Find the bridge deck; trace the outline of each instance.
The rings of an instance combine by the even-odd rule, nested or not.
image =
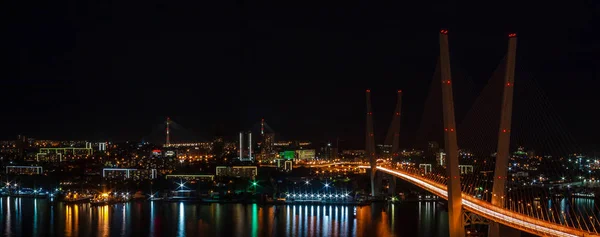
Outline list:
[[[519,230],[538,235],[551,236],[563,236],[574,237],[578,236],[583,237],[600,236],[596,233],[592,233],[587,231],[566,226],[531,217],[495,206],[488,202],[463,194],[462,199],[463,208],[469,211],[493,221]],[[377,169],[381,171],[401,178],[447,200],[447,187],[443,185],[406,172],[405,171],[378,166]],[[358,166],[361,168],[371,168],[368,166]]]

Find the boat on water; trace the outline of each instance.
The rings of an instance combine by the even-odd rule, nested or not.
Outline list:
[[[82,203],[89,203],[94,196],[94,195],[87,193],[69,192],[65,194],[61,201],[62,201],[69,204]]]
[[[150,194],[147,200],[152,201],[161,201],[165,199],[166,197],[166,195],[162,196],[161,197],[157,191],[156,193]]]
[[[21,188],[22,189],[12,191],[2,192],[3,197],[4,196],[14,197],[27,198],[46,198],[50,195],[49,194],[48,192],[41,189]]]
[[[144,195],[141,191],[137,191],[133,196],[132,198],[135,200],[141,200],[146,199],[146,195]]]
[[[122,193],[116,192],[112,193],[106,192],[108,193],[102,193],[93,197],[90,201],[90,204],[94,206],[108,205],[111,204],[122,203],[127,202],[131,200],[131,196],[127,193]]]
[[[150,198],[147,200],[152,201],[161,201],[165,199],[162,197],[154,197],[154,195],[150,195]]]
[[[163,200],[170,201],[201,201],[202,199],[198,196],[196,191],[194,190],[174,190],[176,191],[171,191],[169,195]]]
[[[89,203],[92,198],[93,197],[87,196],[84,196],[76,198],[63,199],[62,201],[69,204],[84,203]]]

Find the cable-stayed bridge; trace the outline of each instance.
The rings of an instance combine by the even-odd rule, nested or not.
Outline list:
[[[401,91],[398,91],[398,102],[386,141],[392,144],[391,159],[381,159],[381,154],[376,154],[371,101],[371,90],[366,90],[366,117],[365,154],[369,164],[343,163],[370,170],[372,197],[380,195],[377,178],[383,175],[401,179],[448,200],[448,219],[451,237],[465,237],[465,225],[473,224],[473,216],[486,221],[489,237],[520,235],[518,231],[544,236],[599,236],[600,221],[598,217],[600,210],[594,205],[583,207],[577,205],[571,196],[563,196],[562,184],[574,181],[574,170],[584,169],[580,158],[569,145],[574,143],[572,137],[560,131],[561,122],[553,116],[547,103],[539,103],[534,100],[524,100],[519,103],[531,106],[538,114],[534,116],[518,114],[517,125],[513,124],[513,99],[515,95],[515,68],[517,39],[514,33],[508,35],[508,52],[505,58],[465,119],[467,123],[461,124],[463,135],[459,135],[455,119],[453,86],[447,30],[440,30],[440,55],[432,88],[436,88],[441,98],[440,131],[443,135],[443,156],[441,151],[435,169],[431,169],[431,164],[425,164],[429,169],[425,170],[414,164],[403,164],[398,162],[401,103]],[[526,157],[517,159],[510,151],[511,140],[520,144],[527,142],[545,148],[550,155],[541,155],[520,150],[517,155]],[[525,93],[538,99],[543,98],[543,94],[536,90]],[[465,172],[459,168],[462,164],[474,167],[473,171]],[[520,120],[534,121],[533,125],[523,126]],[[545,135],[538,135],[535,129],[546,131]],[[459,144],[474,150],[459,149]],[[314,167],[322,167],[328,164],[315,164]],[[590,175],[585,178],[591,178],[592,171],[587,164]],[[537,176],[520,175],[528,172]],[[479,126],[479,128],[467,128],[470,126]],[[513,127],[518,131],[513,133]]]

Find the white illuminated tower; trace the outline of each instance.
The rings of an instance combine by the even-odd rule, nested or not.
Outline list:
[[[248,156],[248,160],[252,161],[253,160],[252,153],[252,134],[250,131],[248,134],[249,143],[248,146],[249,151]]]
[[[243,138],[245,133],[241,132],[239,134],[239,155],[238,159],[241,161],[253,161],[252,152],[252,134],[250,131],[248,134],[248,156],[246,157],[244,157],[244,150],[243,152],[244,144]]]
[[[243,158],[243,134],[241,131],[239,134],[239,160],[241,161]]]

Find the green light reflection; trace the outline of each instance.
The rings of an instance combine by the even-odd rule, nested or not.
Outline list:
[[[256,203],[252,205],[252,228],[251,233],[252,231],[252,237],[257,237],[258,235],[258,210],[257,205]]]

